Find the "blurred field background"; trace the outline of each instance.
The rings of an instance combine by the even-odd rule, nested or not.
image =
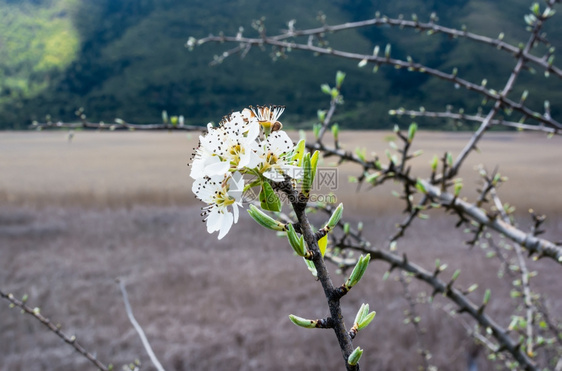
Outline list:
[[[139,339],[128,320],[114,279],[121,276],[127,285],[133,310],[166,370],[341,370],[341,356],[334,336],[329,331],[300,329],[288,322],[288,313],[317,319],[328,315],[321,288],[284,241],[255,224],[245,213],[223,241],[207,234],[199,213],[202,205],[193,197],[187,164],[199,136],[185,133],[140,133],[76,132],[71,142],[64,131],[48,132],[1,132],[0,137],[0,287],[18,297],[29,294],[29,305],[41,307],[41,311],[106,363],[113,363],[118,368],[139,358],[145,370],[152,370]],[[498,191],[502,200],[516,206],[521,229],[531,226],[528,208],[547,214],[546,237],[555,241],[562,240],[561,139],[526,133],[488,133],[480,144],[480,152],[471,154],[461,174],[465,185],[462,195],[473,201],[478,177],[474,167],[483,162],[491,172],[495,166],[511,180]],[[407,308],[400,284],[393,279],[381,281],[388,264],[374,261],[365,280],[342,301],[345,315],[352,320],[361,302],[368,302],[377,315],[374,323],[354,341],[366,350],[362,364],[365,370],[412,370],[419,364],[413,327],[403,324],[403,310]],[[498,279],[496,265],[478,248],[469,249],[463,242],[470,238],[454,227],[456,220],[436,210],[427,221],[417,220],[398,246],[412,260],[432,271],[436,257],[450,265],[442,278],[448,278],[457,267],[463,269],[458,283],[465,288],[474,281],[485,282],[471,297],[479,303],[486,286],[492,289],[490,313],[505,327],[511,319],[503,316],[514,303],[509,298],[511,281]],[[4,302],[0,304],[0,370],[64,370],[91,369],[90,364],[34,319],[24,316]],[[381,248],[404,216],[399,213],[404,206],[391,195],[392,183],[370,191],[365,187],[356,193],[356,185],[347,182],[348,175],[358,175],[356,166],[348,165],[339,168],[337,198],[345,204],[344,218],[366,223],[365,237]],[[418,307],[426,333],[426,345],[434,356],[430,361],[442,370],[465,370],[469,354],[478,352],[460,322],[446,315],[447,299],[437,298],[432,305],[423,304]],[[471,134],[420,131],[413,148],[425,150],[416,169],[421,177],[429,174],[429,162],[434,154],[441,156],[447,148],[457,154]],[[540,261],[529,266],[542,272],[531,284],[549,294],[546,299],[553,314],[562,312],[561,272],[546,273],[552,262]],[[362,146],[383,155],[393,132],[343,132],[340,141],[349,151]],[[483,371],[494,367],[480,351],[477,361]],[[413,283],[413,289],[427,289],[423,284]],[[331,166],[329,157],[321,166]],[[336,282],[345,280],[333,275]]]

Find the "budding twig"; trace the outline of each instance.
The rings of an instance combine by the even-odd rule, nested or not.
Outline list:
[[[20,308],[22,312],[30,315],[39,321],[51,331],[72,347],[79,353],[91,362],[94,366],[103,371],[109,371],[108,367],[96,358],[96,356],[89,352],[81,345],[77,341],[75,336],[69,336],[61,330],[59,325],[54,325],[49,318],[46,317],[41,314],[39,308],[32,308],[23,302],[17,299],[11,294],[7,294],[0,290],[0,297],[1,297],[7,300],[14,306]]]

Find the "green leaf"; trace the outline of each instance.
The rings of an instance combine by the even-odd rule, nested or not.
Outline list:
[[[317,168],[318,161],[319,155],[319,151],[315,151],[312,155],[310,161],[311,171],[311,175],[312,181],[311,179],[312,183],[314,180]]]
[[[292,161],[296,161],[296,166],[301,166],[303,157],[305,152],[305,140],[301,139],[294,148],[293,151]]]
[[[278,212],[281,211],[282,206],[279,198],[268,182],[262,183],[262,188],[259,195],[260,203],[262,209],[270,211],[274,211]]]
[[[328,240],[328,238],[326,234],[325,236],[324,236],[318,240],[318,246],[321,253],[322,257],[324,257],[326,251]]]
[[[303,158],[302,161],[303,178],[302,187],[302,191],[304,195],[308,195],[311,189],[312,185],[311,162],[310,153],[306,153]]]
[[[266,228],[277,231],[285,231],[286,229],[285,224],[275,220],[268,215],[264,213],[254,205],[250,205],[248,212],[250,215],[257,223]]]
[[[289,223],[288,225],[287,236],[290,244],[296,254],[302,257],[306,256],[306,250],[303,236],[299,237],[295,231],[294,227]]]

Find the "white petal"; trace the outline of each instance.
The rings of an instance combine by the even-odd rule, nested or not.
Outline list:
[[[205,167],[205,172],[207,176],[223,175],[227,174],[229,169],[230,169],[230,163],[225,161],[226,162],[219,162],[213,163]],[[217,159],[219,157],[213,156]]]
[[[252,119],[248,124],[248,128],[249,128],[247,136],[247,140],[250,141],[255,141],[259,134],[260,128],[259,122],[255,119]]]
[[[249,159],[247,164],[246,167],[252,169],[256,168],[262,162],[262,158],[257,154],[255,152],[251,151],[249,154]]]
[[[286,132],[282,131],[277,131],[270,134],[266,142],[267,148],[268,146],[269,151],[277,155],[281,155],[281,154],[289,152],[293,149],[293,145],[292,141],[289,137]]]
[[[218,239],[220,240],[221,239],[227,234],[231,227],[233,223],[233,215],[229,212],[227,212],[221,215],[223,215],[220,226]]]
[[[206,221],[207,223],[207,229],[208,233],[212,233],[220,229],[220,228],[222,224],[222,218],[223,220],[225,214],[221,213],[217,208],[213,208],[211,212],[209,214]]]
[[[244,153],[241,154],[239,158],[239,162],[237,168],[240,169],[247,167],[251,159],[251,151],[245,150]]]
[[[264,172],[263,175],[269,179],[274,181],[276,182],[280,182],[285,180],[285,179],[284,175],[279,172],[274,168],[271,168]]]

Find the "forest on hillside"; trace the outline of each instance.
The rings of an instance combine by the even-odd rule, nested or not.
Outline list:
[[[413,0],[394,2],[358,0],[353,1],[333,0],[288,1],[281,3],[253,0],[238,1],[122,0],[102,0],[94,2],[75,0],[0,0],[0,128],[24,129],[34,120],[73,120],[77,109],[82,107],[89,120],[111,122],[118,117],[137,123],[159,122],[163,109],[172,115],[184,115],[187,124],[202,125],[217,118],[217,112],[226,112],[252,104],[282,104],[288,106],[286,122],[293,127],[308,125],[315,119],[317,109],[325,99],[319,85],[330,81],[338,69],[346,72],[345,107],[336,118],[342,127],[368,129],[391,128],[394,121],[387,114],[389,108],[403,107],[416,109],[423,104],[427,109],[442,110],[449,104],[453,110],[463,109],[467,112],[477,112],[479,106],[487,104],[476,94],[472,96],[456,91],[452,85],[429,79],[427,75],[386,67],[373,74],[372,68],[359,68],[355,62],[295,52],[289,53],[288,58],[274,59],[270,48],[251,50],[243,59],[231,58],[213,67],[209,66],[215,55],[224,52],[220,45],[207,45],[191,52],[184,46],[190,36],[200,38],[212,33],[234,34],[243,26],[245,35],[256,34],[251,22],[264,16],[268,34],[279,34],[292,19],[297,29],[321,25],[323,16],[327,24],[369,19],[377,12],[395,18],[411,18],[414,12],[421,19],[429,19],[431,13],[436,12],[440,24],[468,30],[492,37],[505,33],[507,41],[515,45],[526,38],[523,17],[529,6],[527,0],[513,0],[508,3],[486,0],[425,1]],[[476,44],[439,35],[417,35],[415,30],[399,30],[388,27],[368,27],[346,33],[325,35],[333,47],[371,54],[374,47],[392,45],[392,55],[404,59],[410,55],[423,64],[443,70],[458,69],[460,76],[477,84],[485,78],[490,89],[502,84],[515,60],[505,53],[494,53]],[[559,100],[551,78],[530,80],[533,70],[522,73],[520,84],[512,95],[519,95],[527,88],[535,93],[527,98],[528,105],[540,111],[545,99]],[[459,129],[447,121],[421,121],[425,128]],[[552,32],[561,25],[552,23],[545,32]],[[552,106],[552,116],[559,114],[557,108]]]

